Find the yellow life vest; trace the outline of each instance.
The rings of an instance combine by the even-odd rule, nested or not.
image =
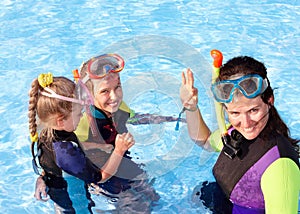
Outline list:
[[[221,151],[223,147],[223,143],[221,138],[221,134],[219,129],[218,129],[211,133],[211,135],[209,137],[209,141],[211,146],[215,151],[219,152]],[[226,124],[226,128],[227,130],[230,126],[230,124]]]
[[[76,130],[74,131],[78,138],[80,142],[84,142],[88,140],[89,134],[89,122],[88,117],[86,113],[84,113],[80,121]],[[120,104],[119,110],[121,110],[130,114],[130,118],[134,117],[135,114],[133,110],[128,107],[126,103],[122,101],[121,106]]]

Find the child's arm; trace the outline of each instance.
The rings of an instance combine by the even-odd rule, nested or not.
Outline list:
[[[130,148],[134,145],[135,141],[130,133],[125,133],[121,135],[119,133],[116,138],[116,147],[106,163],[105,164],[100,171],[101,175],[101,180],[97,182],[104,182],[110,178],[111,176],[115,174],[122,160],[124,153]],[[84,157],[79,158],[82,154],[80,151],[77,155],[66,158],[66,155],[62,155],[62,158],[58,161],[58,165],[62,167],[62,165],[66,164],[70,166],[75,166],[76,169],[83,169],[84,171],[86,161],[83,161]],[[34,197],[38,200],[43,201],[48,201],[47,194],[47,187],[44,180],[41,176],[37,178]],[[77,177],[81,177],[79,178],[87,181],[93,178],[87,178],[83,176],[79,176],[74,173],[66,168],[64,170],[68,171],[71,174]],[[99,147],[99,144],[93,143],[91,144],[96,144],[95,146]],[[87,170],[91,173],[92,171]],[[88,172],[82,173],[84,174]],[[89,142],[86,143],[89,144]],[[72,157],[72,159],[69,158]],[[92,167],[87,167],[90,168]]]
[[[119,166],[122,160],[124,154],[127,150],[133,146],[135,142],[132,135],[129,133],[122,133],[124,134],[119,134],[117,135],[115,145],[116,145],[114,150],[110,157],[106,163],[101,169],[102,178],[100,182],[104,182],[107,180],[116,173]]]
[[[44,174],[43,172],[42,175],[39,176],[36,181],[35,192],[34,196],[37,200],[45,202],[49,200],[49,197],[47,193],[47,187],[45,182],[43,178],[43,174]]]
[[[87,142],[81,142],[82,148],[83,146],[84,151],[95,149],[99,149],[107,153],[111,153],[113,149],[113,145],[104,143]]]

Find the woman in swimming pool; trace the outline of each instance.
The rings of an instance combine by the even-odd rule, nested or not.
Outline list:
[[[183,105],[187,110],[186,117],[190,136],[197,144],[210,151],[221,151],[213,170],[217,185],[225,196],[233,203],[227,207],[210,206],[211,211],[218,213],[297,213],[300,186],[299,153],[298,141],[290,137],[288,127],[281,119],[274,105],[274,96],[264,64],[249,56],[240,56],[232,59],[220,67],[219,75],[211,88],[216,101],[220,103],[227,114],[229,122],[227,128],[228,136],[223,138],[223,144],[220,135],[220,130],[212,133],[207,126],[197,105],[198,101],[198,95],[197,90],[194,86],[194,78],[192,72],[189,68],[186,73],[182,73],[182,83],[180,94]],[[202,199],[206,205],[217,204],[218,202],[205,201],[207,192],[202,191]]]

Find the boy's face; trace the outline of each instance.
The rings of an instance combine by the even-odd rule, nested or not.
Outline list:
[[[99,80],[93,81],[94,87],[94,103],[96,107],[102,110],[107,113],[113,113],[117,111],[122,101],[123,97],[123,93],[120,80],[119,74],[115,73],[109,73],[103,79]]]

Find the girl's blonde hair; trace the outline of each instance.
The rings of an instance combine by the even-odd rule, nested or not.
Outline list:
[[[46,127],[40,132],[39,139],[43,136],[43,142],[50,142],[54,138],[53,133],[51,126],[55,124],[56,121],[54,121],[57,117],[61,117],[64,119],[69,117],[72,111],[72,102],[67,101],[59,99],[48,97],[41,94],[45,89],[39,84],[38,79],[34,79],[31,85],[31,88],[29,92],[29,105],[28,110],[29,126],[30,136],[37,136],[37,126],[37,117]],[[53,77],[53,82],[46,86],[51,89],[56,93],[68,97],[75,98],[75,83],[72,81],[64,77]]]

